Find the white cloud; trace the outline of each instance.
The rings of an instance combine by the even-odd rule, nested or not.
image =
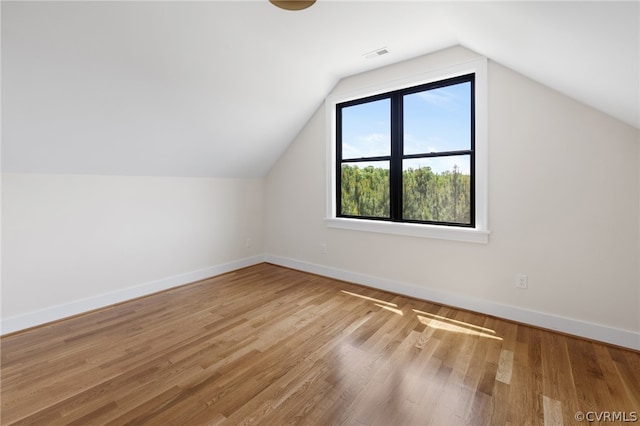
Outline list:
[[[442,108],[451,109],[455,107],[459,101],[459,97],[454,93],[443,88],[444,89],[437,89],[420,92],[416,94],[420,98],[433,105]]]
[[[390,138],[388,134],[374,133],[360,137],[359,139],[363,142],[366,143],[375,144],[379,144],[384,143],[388,144]]]
[[[352,158],[373,157],[390,155],[390,135],[381,133],[371,133],[359,137],[351,143],[343,143],[343,158]]]
[[[442,138],[436,137],[430,137],[425,139],[417,138],[410,134],[404,133],[404,151],[406,154],[421,153],[428,153],[441,151],[444,148],[442,148],[446,142]]]

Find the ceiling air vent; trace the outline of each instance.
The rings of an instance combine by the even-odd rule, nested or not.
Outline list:
[[[386,47],[382,47],[370,52],[366,53],[363,55],[366,59],[370,59],[378,57],[389,53],[389,51]]]

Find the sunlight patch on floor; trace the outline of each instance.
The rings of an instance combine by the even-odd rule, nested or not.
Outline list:
[[[497,336],[494,330],[487,328],[448,318],[438,315],[413,309],[412,309],[418,316],[418,318],[422,324],[432,328],[477,336],[499,340],[504,340]]]
[[[383,305],[378,303],[375,303],[374,305],[389,311],[402,316],[404,315],[402,310],[388,306]]]
[[[397,308],[398,306],[397,304],[388,302],[381,300],[351,292],[343,290],[341,290],[341,292],[349,295],[361,298],[367,300],[375,302],[383,305],[392,307]]]
[[[411,309],[417,316],[420,322],[430,328],[476,336],[499,340],[504,340],[497,336],[494,330],[484,327],[449,318],[443,316],[422,311],[415,309]],[[404,316],[402,309],[399,309],[397,304],[370,297],[344,290],[340,291],[345,294],[374,302],[374,305],[383,309],[394,313],[398,315]]]

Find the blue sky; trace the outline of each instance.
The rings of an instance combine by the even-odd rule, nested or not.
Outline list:
[[[469,149],[470,139],[470,84],[468,82],[404,96],[404,146],[405,154],[412,154]],[[390,155],[390,100],[384,99],[379,101],[343,108],[343,158],[357,158]],[[455,163],[463,173],[469,173],[470,167],[468,157],[432,158],[413,160],[404,166],[413,168],[429,166],[436,172],[452,169]],[[385,167],[382,163],[377,166]]]

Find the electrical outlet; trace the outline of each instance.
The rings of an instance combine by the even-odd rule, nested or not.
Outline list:
[[[515,282],[515,286],[518,288],[523,289],[527,289],[528,287],[528,279],[527,275],[523,274],[516,274]]]
[[[246,240],[245,244],[246,248],[250,248],[252,246],[252,242],[251,238],[246,238]]]
[[[320,245],[321,249],[321,252],[325,254],[328,252],[327,245],[323,243],[323,244]]]

